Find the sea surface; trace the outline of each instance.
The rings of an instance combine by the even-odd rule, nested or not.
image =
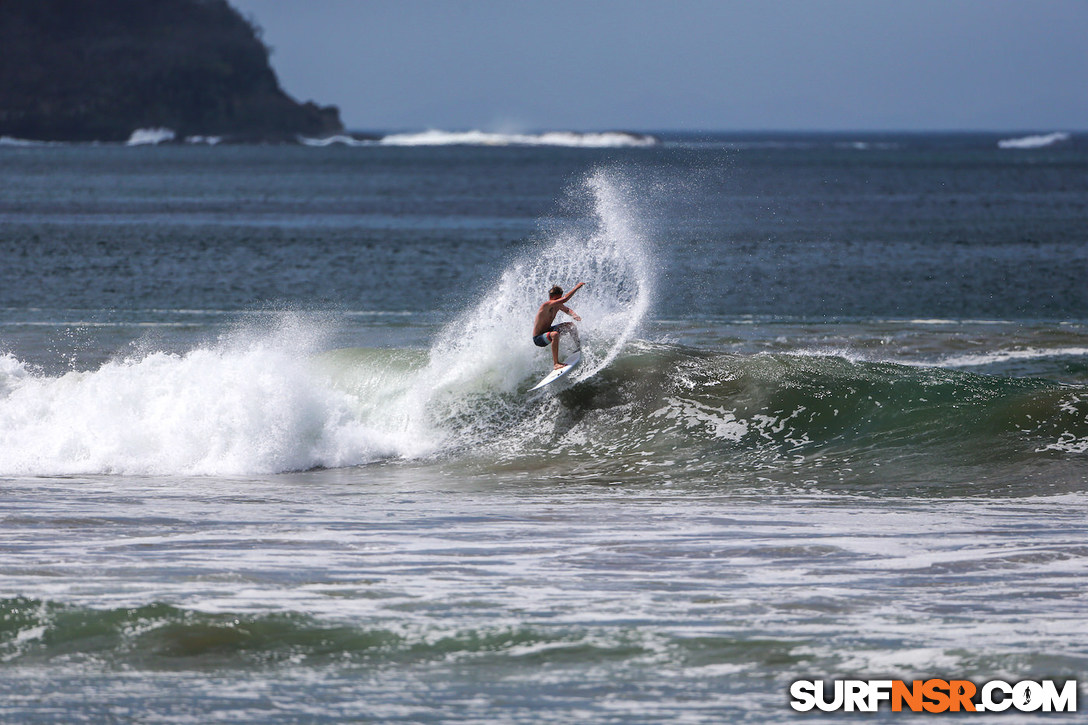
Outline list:
[[[797,679],[1088,679],[1088,135],[1041,131],[1003,134],[749,134],[571,135],[424,134],[307,145],[45,145],[0,139],[0,723],[795,723],[788,686]],[[529,394],[551,357],[530,342],[531,318],[549,286],[585,283],[569,304],[580,315],[584,362],[560,384]],[[1002,723],[1074,721],[1082,715],[1017,714]],[[888,710],[849,721],[930,722]],[[829,712],[805,720],[836,723],[848,715]]]

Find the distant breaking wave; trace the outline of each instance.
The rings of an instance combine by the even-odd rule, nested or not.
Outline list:
[[[586,133],[555,131],[536,134],[512,134],[477,131],[453,132],[437,130],[429,130],[421,133],[392,134],[376,139],[359,139],[349,135],[340,135],[321,139],[301,138],[302,143],[309,146],[327,146],[331,145],[366,146],[374,145],[397,146],[546,146],[582,148],[648,147],[659,144],[659,139],[650,135],[616,131]]]
[[[412,134],[396,134],[384,137],[380,143],[384,145],[417,146],[452,145],[517,145],[540,146],[591,147],[652,146],[659,142],[653,136],[623,132],[580,133],[570,132],[548,132],[540,134],[512,134],[490,133],[480,131],[452,132],[431,130],[422,133]]]
[[[1072,356],[1077,357],[1088,356],[1088,348],[1078,347],[1066,347],[1062,348],[1031,348],[1019,350],[1005,350],[948,357],[938,362],[939,367],[978,367],[1010,361]]]
[[[336,145],[353,146],[368,146],[375,145],[378,141],[369,139],[358,139],[352,136],[344,134],[321,138],[315,138],[299,137],[299,141],[302,145],[314,147],[323,147]]]
[[[156,145],[175,142],[177,138],[176,132],[168,128],[142,128],[134,131],[124,145],[135,146]],[[198,135],[184,137],[184,143],[194,145],[200,144],[217,145],[223,140],[221,136],[205,136]]]
[[[57,145],[52,143],[48,142],[25,139],[16,138],[8,136],[0,136],[0,146],[17,147],[31,147],[53,145]]]
[[[127,146],[156,145],[172,141],[176,139],[176,134],[172,129],[164,128],[143,128],[134,130],[126,143]]]
[[[1045,147],[1070,140],[1070,134],[1063,132],[1056,132],[1051,134],[1041,135],[1034,135],[1023,137],[1006,139],[998,141],[998,147],[1002,149],[1032,149]]]

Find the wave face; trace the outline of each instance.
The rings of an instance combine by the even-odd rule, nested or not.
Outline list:
[[[433,633],[382,622],[388,627],[329,622],[299,613],[205,613],[159,603],[112,609],[97,609],[21,597],[0,599],[0,661],[16,664],[62,658],[77,649],[84,657],[112,665],[176,669],[214,656],[218,668],[299,664],[322,666],[407,664],[458,658],[515,660],[540,650],[570,649],[572,655],[594,659],[652,653],[655,642],[634,632],[604,633],[567,628],[515,626],[503,622],[490,627]]]
[[[598,171],[571,190],[571,202],[585,212],[572,227],[558,227],[543,235],[529,255],[511,265],[490,289],[443,329],[428,354],[378,350],[321,352],[330,323],[285,313],[271,328],[258,325],[230,333],[215,342],[180,355],[152,350],[107,362],[96,370],[53,376],[38,374],[10,355],[0,358],[0,474],[64,474],[87,473],[232,475],[346,466],[393,458],[415,459],[463,449],[477,442],[524,405],[523,391],[542,374],[551,356],[530,343],[531,320],[550,285],[590,282],[571,303],[582,315],[584,362],[574,379],[591,375],[615,360],[647,312],[653,279],[647,244],[631,209],[636,206],[622,178]]]
[[[984,469],[991,486],[1027,493],[1047,480],[1038,467],[1051,464],[1080,466],[1080,455],[1088,451],[1088,388],[1040,380],[980,375],[957,370],[849,360],[843,357],[787,353],[750,355],[714,354],[686,348],[639,343],[598,376],[504,426],[506,431],[489,455],[522,466],[527,456],[566,461],[556,475],[599,480],[676,480],[748,485],[754,480],[795,484],[801,480],[827,487],[848,486],[936,487],[947,493],[961,483],[969,493]],[[934,461],[942,461],[942,474],[934,479]]]
[[[1070,133],[1058,132],[1044,135],[1032,135],[1024,137],[1006,139],[998,141],[998,147],[1002,149],[1030,149],[1041,148],[1050,146],[1067,141],[1071,138]]]

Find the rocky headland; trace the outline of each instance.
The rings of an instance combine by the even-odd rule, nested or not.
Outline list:
[[[256,28],[224,0],[3,0],[0,4],[0,136],[43,141],[126,141],[139,129],[169,129],[177,139],[211,138],[240,142],[276,142],[331,135],[343,131],[337,107],[296,102],[283,91],[269,63],[269,53]]]

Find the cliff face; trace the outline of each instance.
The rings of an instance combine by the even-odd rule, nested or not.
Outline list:
[[[252,26],[223,0],[0,0],[0,135],[39,140],[122,141],[138,128],[167,127],[181,136],[220,136],[236,140],[288,140],[298,135],[323,136],[342,130],[338,109],[295,102],[282,91],[268,61],[268,51]]]

